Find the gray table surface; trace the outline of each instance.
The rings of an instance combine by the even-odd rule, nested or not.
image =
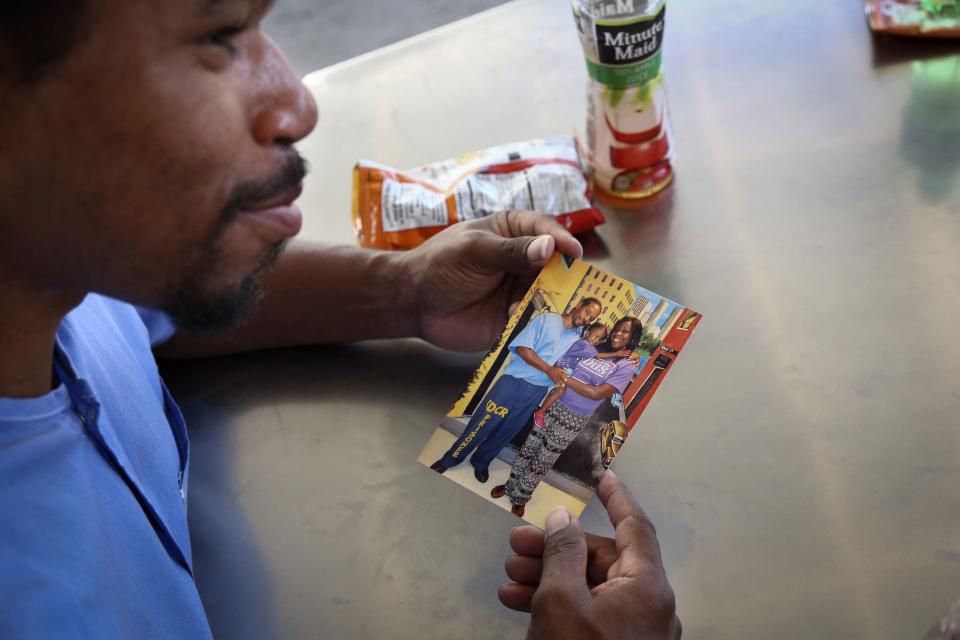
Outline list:
[[[610,253],[598,265],[700,310],[706,317],[614,466],[655,519],[688,638],[918,638],[960,593],[960,338],[955,332],[960,310],[960,62],[955,44],[902,43],[870,38],[858,0],[671,2],[664,60],[678,154],[673,195],[643,212],[612,211],[599,233]],[[479,361],[477,354],[449,354],[409,340],[284,350],[168,366],[166,372],[191,424],[193,451],[190,509],[197,579],[214,631],[225,638],[521,638],[526,617],[503,609],[495,597],[514,517],[418,465],[414,458]],[[351,167],[361,156],[403,168],[500,143],[583,130],[585,71],[568,4],[562,0],[522,0],[313,74],[307,79],[318,100],[321,124],[301,147],[314,167],[303,198],[306,238],[350,243]],[[588,529],[610,530],[594,502],[584,514]]]

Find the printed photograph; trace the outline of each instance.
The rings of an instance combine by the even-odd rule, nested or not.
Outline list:
[[[561,505],[579,516],[594,493],[596,486],[628,438],[639,418],[701,318],[700,314],[638,285],[605,272],[585,262],[557,255],[548,263],[524,297],[491,351],[486,355],[467,386],[418,456],[419,462],[542,529],[550,510]]]

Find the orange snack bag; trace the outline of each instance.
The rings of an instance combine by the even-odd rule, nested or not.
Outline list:
[[[489,215],[501,210],[524,209],[550,214],[573,233],[585,231],[605,222],[602,214],[590,205],[591,189],[576,141],[571,136],[508,144],[403,171],[366,161],[359,161],[354,170],[353,220],[360,246],[384,249],[411,249],[451,224]]]

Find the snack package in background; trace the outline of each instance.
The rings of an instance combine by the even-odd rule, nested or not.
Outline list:
[[[865,10],[870,28],[876,32],[908,36],[960,38],[960,0],[865,0]]]
[[[353,218],[359,244],[364,247],[395,250],[414,248],[449,225],[512,209],[525,209],[552,215],[572,233],[583,232],[605,222],[603,215],[591,205],[592,190],[577,142],[572,136],[508,144],[403,171],[362,160],[354,167]]]

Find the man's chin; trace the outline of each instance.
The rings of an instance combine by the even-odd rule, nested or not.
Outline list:
[[[172,304],[168,306],[167,310],[177,327],[184,330],[199,332],[221,332],[240,326],[250,314],[262,297],[263,292],[256,275],[250,275],[234,288],[212,292],[205,292],[190,288],[181,290]]]
[[[212,286],[204,284],[216,270],[212,265],[197,270],[176,293],[173,299],[165,308],[179,329],[197,332],[222,332],[241,326],[263,297],[263,290],[260,284],[260,278],[278,258],[286,243],[276,243],[262,258],[253,272],[244,277],[239,284],[231,286]]]

